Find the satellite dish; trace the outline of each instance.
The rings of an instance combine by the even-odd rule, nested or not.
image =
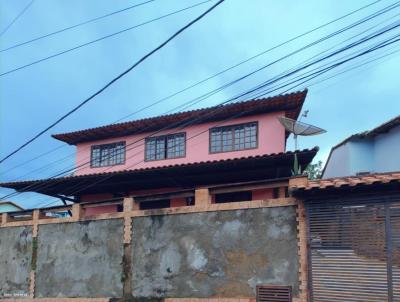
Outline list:
[[[303,122],[295,120],[285,117],[278,117],[278,119],[283,126],[284,126],[286,130],[292,133],[293,133],[294,137],[295,145],[295,150],[297,150],[297,137],[298,135],[303,136],[309,136],[321,134],[326,132],[327,131],[323,129]],[[302,116],[306,117],[308,112],[307,110]]]

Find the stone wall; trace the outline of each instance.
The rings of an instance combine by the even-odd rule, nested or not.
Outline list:
[[[254,296],[256,284],[292,285],[296,295],[298,290],[298,264],[296,232],[296,213],[294,207],[278,207],[230,211],[162,216],[154,216],[133,218],[132,233],[132,257],[133,261],[132,272],[132,282],[133,296],[146,298],[157,297],[225,297]]]

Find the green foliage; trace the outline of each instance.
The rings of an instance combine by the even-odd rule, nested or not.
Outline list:
[[[297,176],[302,175],[302,169],[300,164],[299,163],[297,156],[297,154],[295,154],[294,157],[294,164],[292,172],[292,176]]]
[[[305,171],[307,174],[309,179],[311,180],[320,179],[322,175],[322,171],[323,169],[322,165],[322,161],[317,161],[319,162],[309,164],[305,170]]]

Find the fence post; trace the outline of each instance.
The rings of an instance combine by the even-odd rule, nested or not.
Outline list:
[[[74,203],[72,206],[72,217],[74,221],[77,221],[84,216],[84,211],[82,207],[79,203]]]
[[[123,244],[124,250],[122,262],[123,264],[123,276],[122,280],[123,286],[123,298],[132,298],[132,284],[131,286],[132,279],[132,275],[131,271],[132,267],[131,255],[132,249],[132,218],[129,212],[139,209],[139,205],[136,203],[132,197],[128,197],[123,199],[124,222],[124,233]]]
[[[2,213],[2,219],[1,223],[3,226],[6,225],[7,221],[8,223],[9,217],[8,213]]]
[[[207,208],[211,203],[211,196],[208,188],[202,188],[200,189],[196,189],[195,192],[195,206],[197,206]]]

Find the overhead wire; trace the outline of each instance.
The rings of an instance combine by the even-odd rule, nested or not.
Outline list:
[[[29,8],[32,4],[33,4],[34,0],[31,0],[16,16],[0,33],[0,37],[4,35],[12,26]]]
[[[59,118],[54,122],[26,142],[4,157],[0,160],[0,164],[6,160],[21,150],[58,124],[70,115],[77,111],[83,106],[100,94],[143,62],[152,55],[160,50],[183,32],[192,25],[196,23],[222,3],[224,2],[224,0],[220,0],[215,4],[213,5],[203,13],[187,24],[181,28],[158,46],[142,57],[131,66],[110,81],[105,85],[65,114]]]
[[[191,9],[209,2],[214,0],[206,0],[184,8],[172,12],[149,20],[119,31],[101,37],[78,45],[40,59],[9,70],[4,72],[0,73],[0,77],[7,75],[26,68],[40,63],[60,56],[65,54],[87,46],[109,38],[148,24],[182,12]]]
[[[146,106],[115,121],[112,123],[114,124],[152,107],[165,101],[173,97],[189,90],[201,84],[222,74],[227,72],[248,62],[263,55],[292,42],[322,28],[330,25],[334,23],[350,16],[358,12],[378,3],[383,0],[378,0],[363,6],[348,13],[323,24],[305,32],[290,39],[276,45],[246,59],[236,64],[214,74],[204,79],[186,87],[184,89],[180,90]],[[26,162],[30,162],[35,159],[42,156],[38,156]],[[6,171],[7,172],[17,167],[22,165],[18,165]],[[72,152],[71,156],[75,155]],[[66,144],[61,146],[67,146]]]
[[[155,1],[156,0],[149,0],[137,4],[131,5],[125,8],[93,18],[61,29],[48,33],[26,41],[17,43],[2,49],[0,49],[0,53],[28,44],[60,33],[91,23],[111,16],[127,11],[132,9]]]
[[[396,36],[386,40],[371,48],[358,54],[344,60],[338,63],[336,63],[329,67],[317,72],[315,72],[315,76],[311,77],[313,78],[329,70],[337,67],[356,58],[364,55],[368,53],[376,50],[380,48],[385,47],[389,45],[399,41],[400,40],[399,35],[400,37],[400,33]],[[109,179],[115,176],[115,174],[110,174],[112,175],[106,175],[100,179],[100,180],[93,183],[80,189],[80,190],[69,193],[69,195],[71,195],[75,194],[92,186],[99,183]],[[130,166],[125,169],[125,170],[129,170],[130,169],[134,166],[143,162],[143,160],[142,160]],[[247,91],[246,93],[239,95],[241,96],[237,96],[233,99],[235,99],[248,93]],[[187,141],[191,139],[194,137],[189,137]],[[294,81],[298,81],[303,79],[302,78]],[[208,129],[207,129],[202,132],[207,131],[208,131]],[[229,100],[224,103],[231,101]],[[233,118],[237,118],[236,116]],[[288,84],[284,85],[287,86]],[[199,134],[195,135],[198,136]],[[242,114],[244,113],[239,113]]]

